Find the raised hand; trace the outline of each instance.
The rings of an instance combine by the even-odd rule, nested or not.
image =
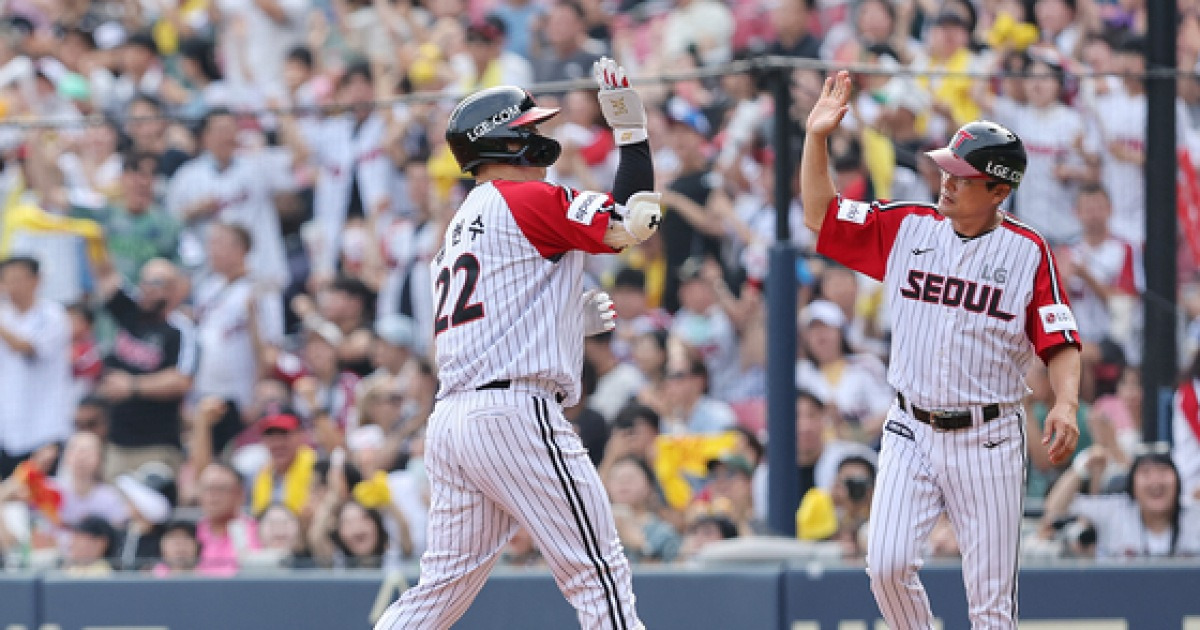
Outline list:
[[[842,70],[837,75],[826,79],[820,96],[809,114],[806,126],[806,133],[827,136],[835,130],[849,109],[848,105],[851,95],[851,82],[849,72]]]

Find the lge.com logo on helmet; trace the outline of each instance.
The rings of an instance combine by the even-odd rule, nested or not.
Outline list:
[[[485,135],[497,126],[508,122],[516,118],[520,115],[521,111],[519,105],[513,105],[503,109],[495,114],[489,119],[484,120],[468,132],[468,140],[472,142]]]

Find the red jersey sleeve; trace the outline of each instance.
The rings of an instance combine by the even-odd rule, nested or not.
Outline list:
[[[1039,357],[1045,362],[1058,347],[1065,345],[1080,346],[1076,321],[1070,307],[1069,301],[1051,251],[1045,241],[1038,236],[1035,241],[1041,250],[1041,254],[1035,274],[1033,294],[1026,311],[1026,333]]]
[[[617,252],[603,242],[610,219],[609,211],[616,207],[611,194],[575,190],[542,182],[523,182],[493,181],[494,185],[506,202],[516,223],[526,238],[544,258],[552,259],[568,251],[577,250],[596,254]]]
[[[900,203],[884,204],[879,202],[871,203],[842,199],[840,195],[832,200],[826,212],[817,240],[817,252],[853,269],[880,281],[884,278],[887,262],[904,218],[912,214],[935,214],[933,206]]]

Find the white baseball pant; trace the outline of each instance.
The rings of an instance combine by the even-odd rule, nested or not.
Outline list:
[[[425,459],[431,486],[431,509],[428,524],[428,547],[422,558],[420,581],[387,609],[374,630],[444,630],[461,617],[483,586],[492,567],[519,526],[528,530],[552,571],[559,588],[577,612],[582,629],[633,630],[643,628],[635,610],[630,567],[620,544],[606,491],[581,442],[552,396],[542,389],[515,382],[507,390],[487,390],[453,394],[438,402],[429,420]]]
[[[1015,630],[1017,622],[1017,568],[1025,475],[1026,443],[1021,412],[1009,409],[990,422],[955,431],[940,431],[918,421],[894,404],[885,423],[877,484],[872,503],[867,559],[873,594],[891,630],[925,630],[934,628],[934,616],[926,593],[917,574],[928,537],[940,514],[947,513],[960,547],[972,630]]]

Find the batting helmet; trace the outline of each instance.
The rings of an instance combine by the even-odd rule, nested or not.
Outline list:
[[[553,164],[561,154],[561,146],[557,141],[536,133],[531,127],[559,113],[559,108],[539,108],[528,91],[514,86],[499,86],[480,91],[464,99],[450,115],[445,138],[462,170],[473,174],[480,165],[491,163],[544,167]]]
[[[999,124],[982,120],[966,124],[957,131],[947,147],[925,153],[935,161],[942,170],[954,176],[989,179],[1015,187],[1021,182],[1027,163],[1026,153],[1022,142],[1016,134]]]

